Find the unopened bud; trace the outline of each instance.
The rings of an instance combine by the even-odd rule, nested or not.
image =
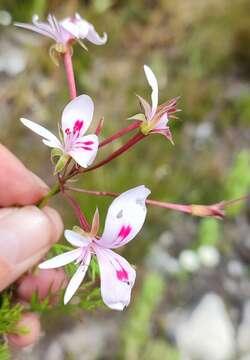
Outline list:
[[[220,219],[224,219],[225,213],[224,215],[224,211],[221,208],[222,205],[220,204],[217,204],[209,206],[203,205],[191,205],[191,214],[195,216],[206,217],[214,217]]]

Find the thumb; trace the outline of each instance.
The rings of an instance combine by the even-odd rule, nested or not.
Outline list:
[[[63,225],[60,216],[54,209],[47,207],[41,210],[34,206],[27,206],[22,208],[6,208],[0,210],[0,291],[9,285],[21,275],[40,260],[48,251],[54,242],[58,241],[63,229]]]

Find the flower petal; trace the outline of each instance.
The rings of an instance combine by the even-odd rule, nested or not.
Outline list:
[[[76,249],[59,255],[52,258],[40,264],[39,263],[39,268],[42,269],[46,269],[57,268],[68,264],[74,261],[81,255],[82,251],[82,249]]]
[[[87,40],[91,42],[96,45],[103,45],[107,42],[108,36],[107,38],[107,33],[103,33],[103,34],[102,38],[96,31],[93,25],[89,23],[89,30],[87,36],[86,35]]]
[[[45,128],[38,124],[34,122],[24,118],[21,118],[20,120],[23,124],[24,125],[37,134],[41,136],[46,140],[48,141],[44,142],[47,146],[58,148],[62,149],[62,146],[60,142],[55,135]]]
[[[76,23],[75,18],[71,18],[70,17],[66,18],[61,21],[60,22],[60,26],[75,38],[79,38],[79,26],[77,22]]]
[[[162,115],[159,121],[155,127],[155,129],[157,129],[160,128],[158,129],[165,128],[167,125],[169,120],[168,118],[168,114],[166,113]]]
[[[95,159],[98,149],[99,141],[97,136],[95,135],[88,135],[77,139],[73,145],[72,150],[67,153],[80,165],[80,166],[85,168],[89,166]]]
[[[83,236],[75,231],[69,230],[65,230],[64,235],[68,242],[72,245],[77,247],[81,247],[88,246],[90,242],[89,238]]]
[[[131,291],[135,282],[136,274],[135,270],[132,267],[127,261],[127,260],[122,257],[109,249],[105,249],[95,245],[94,249],[96,253],[99,265],[100,270],[101,282],[101,292],[104,303],[110,308],[116,310],[122,310],[129,305],[131,296]]]
[[[71,299],[81,284],[81,283],[83,280],[87,271],[91,258],[91,254],[89,250],[87,250],[84,256],[83,262],[79,267],[71,279],[67,287],[64,297],[64,304],[67,304]]]
[[[94,104],[91,98],[87,95],[80,95],[68,103],[64,109],[62,115],[62,128],[65,138],[68,132],[78,132],[78,137],[82,136],[86,132],[90,125],[93,117],[94,108]]]
[[[152,89],[151,100],[152,100],[152,104],[151,119],[155,114],[156,110],[158,106],[158,83],[156,78],[153,72],[148,65],[144,65],[144,69],[148,82]]]
[[[141,229],[144,223],[146,215],[146,210],[145,201],[150,192],[151,191],[142,185],[129,190],[123,193],[112,202],[108,210],[103,234],[100,240],[96,243],[107,248],[116,248],[124,245],[133,239]]]
[[[44,30],[34,25],[30,24],[16,22],[14,25],[21,28],[33,31],[41,35],[49,37],[53,39],[54,40],[56,40],[54,35],[52,35],[50,31]]]

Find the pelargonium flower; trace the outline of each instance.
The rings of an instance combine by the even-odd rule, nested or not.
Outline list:
[[[145,201],[151,191],[142,185],[124,192],[113,201],[109,207],[105,223],[104,232],[99,240],[96,235],[99,227],[99,215],[96,211],[92,224],[92,228],[90,233],[65,230],[65,237],[70,244],[76,247],[76,249],[59,255],[40,264],[38,267],[44,269],[57,268],[73,262],[80,265],[69,283],[64,296],[64,304],[68,303],[81,284],[84,278],[93,255],[95,255],[99,264],[101,283],[101,292],[104,303],[111,309],[122,310],[130,303],[131,291],[135,281],[136,275],[134,268],[130,265],[126,259],[111,250],[118,248],[128,243],[135,237],[142,227],[144,223],[146,215],[146,210]]]
[[[158,83],[156,78],[153,72],[148,65],[144,65],[144,71],[149,84],[152,89],[151,99],[152,103],[151,105],[143,98],[137,94],[141,105],[144,111],[144,114],[136,114],[129,119],[133,119],[142,121],[141,130],[144,135],[148,135],[150,133],[159,133],[165,136],[169,141],[173,142],[171,133],[169,128],[168,123],[170,117],[174,117],[172,114],[179,111],[176,107],[177,102],[178,98],[175,98],[161,105],[158,105]]]
[[[107,41],[107,35],[105,32],[102,37],[97,33],[93,25],[85,20],[77,13],[72,17],[68,17],[58,22],[54,15],[49,14],[48,17],[47,22],[43,22],[39,21],[39,17],[36,15],[33,16],[32,23],[34,24],[20,23],[15,23],[16,26],[30,30],[53,39],[56,43],[58,45],[55,49],[60,52],[66,52],[66,46],[70,44],[75,40],[80,42],[82,40],[86,39],[91,42],[97,45],[104,45]]]
[[[70,155],[76,162],[76,163],[85,168],[89,166],[94,160],[96,156],[99,144],[98,137],[93,134],[84,136],[92,121],[94,109],[94,104],[91,98],[87,95],[80,95],[68,103],[62,112],[60,133],[61,131],[63,133],[59,135],[60,141],[55,135],[45,128],[30,120],[22,118],[20,119],[23,124],[31,130],[42,137],[43,137],[43,143],[49,147],[54,148],[59,150],[59,154],[66,160]]]

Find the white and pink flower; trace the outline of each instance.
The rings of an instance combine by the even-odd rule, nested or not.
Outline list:
[[[64,156],[70,156],[82,167],[86,168],[93,162],[97,154],[99,142],[98,137],[94,134],[84,136],[92,121],[94,109],[94,104],[91,98],[87,95],[80,95],[67,104],[63,111],[61,119],[61,129],[63,136],[60,136],[61,140],[60,140],[52,133],[50,131],[34,122],[24,118],[20,119],[23,124],[31,130],[42,137],[43,137],[43,143],[49,147],[61,150],[61,154]]]
[[[78,41],[86,39],[90,42],[96,45],[104,45],[107,41],[107,35],[105,32],[102,37],[97,33],[93,25],[87,21],[82,18],[77,12],[73,17],[69,17],[59,21],[53,15],[49,14],[48,17],[47,22],[43,22],[39,21],[39,17],[37,15],[33,15],[32,24],[15,22],[16,26],[33,31],[42,35],[48,37],[52,39],[58,44],[66,46],[75,40]]]
[[[146,209],[145,202],[151,191],[142,185],[124,192],[113,201],[108,210],[103,234],[99,240],[96,235],[99,225],[99,216],[97,211],[92,224],[92,229],[90,233],[65,230],[65,237],[70,244],[76,247],[76,249],[57,256],[40,264],[39,267],[43,269],[57,268],[73,262],[80,265],[70,281],[66,290],[64,298],[64,304],[68,303],[81,284],[84,278],[92,257],[94,254],[96,256],[99,264],[101,281],[101,292],[104,303],[111,309],[122,310],[130,304],[131,293],[136,277],[136,273],[133,267],[128,263],[126,259],[111,250],[123,246],[132,240],[141,229],[144,223],[146,215]]]
[[[169,126],[168,127],[169,118],[174,117],[172,114],[179,111],[176,107],[177,102],[178,98],[175,98],[161,105],[158,105],[159,92],[158,89],[158,83],[156,78],[153,72],[149,66],[144,65],[144,71],[149,84],[152,89],[151,98],[151,105],[143,98],[137,94],[141,105],[144,111],[144,114],[137,114],[130,118],[131,119],[142,121],[141,130],[144,135],[148,135],[150,133],[158,133],[163,135],[169,140],[173,143],[171,132]]]

